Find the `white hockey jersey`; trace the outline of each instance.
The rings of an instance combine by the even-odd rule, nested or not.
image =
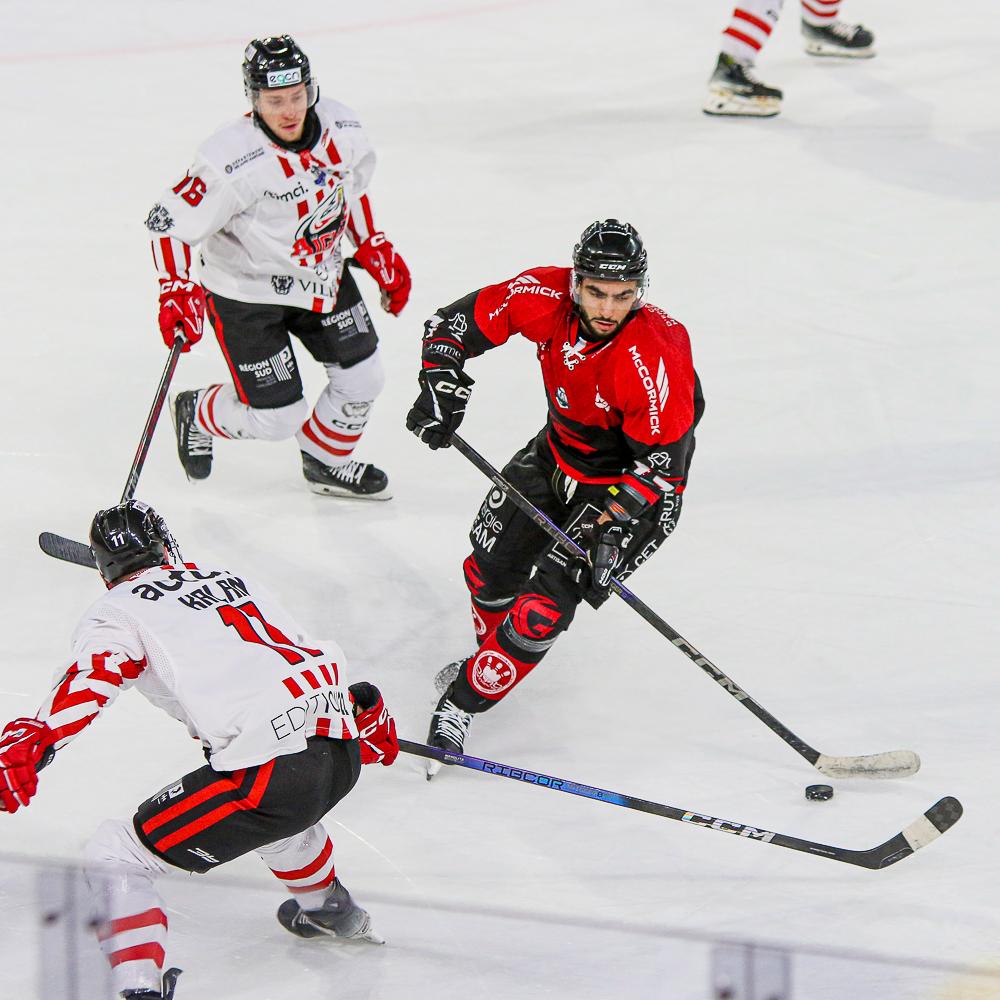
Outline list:
[[[121,691],[133,686],[150,702],[187,726],[189,733],[203,744],[214,769],[231,772],[305,749],[308,736],[354,739],[358,736],[349,697],[343,651],[335,642],[309,640],[285,609],[262,588],[230,570],[204,570],[187,563],[184,568],[161,567],[145,570],[117,584],[88,609],[73,634],[73,662],[60,676],[36,717],[53,728],[58,750],[94,720]]]
[[[191,279],[192,247],[200,246],[200,281],[208,290],[238,301],[289,305],[325,313],[333,310],[343,268],[342,237],[346,232],[356,247],[376,232],[367,190],[375,167],[375,154],[354,111],[335,100],[320,99],[314,107],[321,128],[315,145],[298,154],[273,143],[249,114],[221,128],[203,143],[185,177],[164,192],[145,220],[152,237],[153,256],[161,280]]]

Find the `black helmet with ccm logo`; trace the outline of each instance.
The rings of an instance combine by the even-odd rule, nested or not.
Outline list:
[[[573,250],[573,298],[577,300],[579,284],[585,278],[616,281],[639,281],[635,309],[640,306],[647,283],[647,255],[640,237],[634,226],[614,219],[608,219],[603,221],[596,221],[585,229]]]

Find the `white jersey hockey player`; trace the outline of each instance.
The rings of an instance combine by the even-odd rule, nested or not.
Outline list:
[[[735,8],[729,23],[723,33],[716,67],[709,84],[709,94],[702,111],[711,115],[771,117],[781,112],[782,90],[763,84],[754,71],[755,61],[779,21],[784,0],[741,0]],[[809,55],[857,58],[868,58],[875,55],[873,33],[860,24],[847,24],[839,19],[841,0],[801,0],[801,29],[805,50]]]
[[[13,720],[0,735],[0,805],[8,813],[28,804],[37,790],[38,772],[130,686],[183,724],[202,746],[207,762],[141,803],[130,822],[110,820],[102,824],[86,848],[91,878],[107,918],[97,933],[122,997],[150,1000],[172,996],[178,969],[165,970],[167,919],[154,879],[171,868],[200,874],[253,850],[292,895],[277,910],[280,924],[301,937],[329,935],[379,941],[366,911],[355,903],[336,875],[331,839],[319,819],[354,787],[363,763],[392,764],[399,750],[394,725],[377,688],[366,681],[348,686],[343,652],[334,641],[309,639],[284,608],[260,586],[238,572],[183,564],[164,521],[146,505],[133,500],[95,516],[90,543],[109,592],[90,606],[73,635],[72,662],[59,676],[35,717]]]
[[[187,174],[163,193],[146,220],[160,283],[159,327],[168,347],[179,330],[191,345],[201,338],[205,307],[232,377],[232,386],[215,385],[178,394],[173,405],[179,457],[190,480],[210,475],[214,438],[278,440],[296,436],[307,482],[315,492],[371,499],[389,499],[388,479],[380,469],[352,457],[384,381],[377,334],[351,272],[345,269],[344,236],[354,245],[353,259],[380,285],[383,309],[397,315],[409,299],[410,279],[407,266],[375,224],[369,191],[376,156],[355,111],[335,100],[321,99],[306,56],[288,35],[251,41],[244,54],[243,77],[252,112],[223,127],[201,144]],[[327,369],[328,383],[310,413],[290,335]],[[200,284],[192,269],[198,259]]]

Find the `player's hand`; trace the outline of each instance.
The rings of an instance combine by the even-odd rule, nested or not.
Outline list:
[[[399,750],[394,719],[388,711],[378,687],[365,681],[350,685],[349,690],[353,700],[355,718],[359,734],[359,742],[362,764],[380,763],[384,766],[392,765],[398,755]]]
[[[443,367],[422,369],[418,377],[421,391],[407,415],[405,426],[432,449],[449,447],[451,437],[457,430],[463,419],[474,381],[460,369]]]
[[[159,309],[158,320],[161,334],[168,347],[173,347],[176,336],[179,332],[185,341],[182,352],[186,352],[201,339],[203,332],[203,321],[205,310],[205,297],[202,287],[195,282],[177,279],[162,279],[160,283]]]
[[[13,813],[22,806],[27,806],[37,790],[38,781],[37,772],[48,760],[44,759],[53,741],[53,734],[48,725],[35,719],[19,718],[6,725],[0,738],[0,803],[5,811]]]
[[[408,300],[411,288],[411,280],[409,271],[402,257],[395,251],[392,243],[381,233],[375,233],[355,250],[354,257],[372,277],[383,291],[382,306],[384,310],[394,315],[399,314]]]
[[[631,538],[631,532],[629,528],[610,519],[606,513],[596,520],[584,521],[581,525],[581,547],[585,548],[586,558],[582,556],[570,557],[567,566],[567,572],[580,589],[582,596],[596,608],[606,600],[616,568],[622,564]]]

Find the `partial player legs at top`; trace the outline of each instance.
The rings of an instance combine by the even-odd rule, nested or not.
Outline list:
[[[773,33],[782,12],[783,0],[744,0],[734,10],[721,38],[719,58],[709,84],[709,96],[702,110],[712,115],[771,117],[780,113],[783,92],[762,82],[754,70],[757,58]],[[874,55],[874,35],[861,25],[848,25],[838,19],[841,0],[801,0],[801,27],[807,53],[820,56],[869,57]]]

